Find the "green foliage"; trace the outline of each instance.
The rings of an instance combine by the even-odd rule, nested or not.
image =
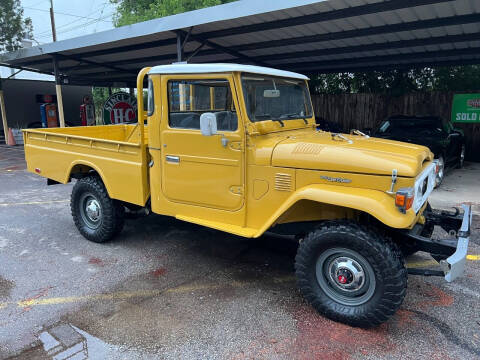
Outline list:
[[[423,68],[407,70],[376,71],[363,73],[315,74],[311,76],[311,91],[318,94],[323,93],[331,94],[348,93],[378,93],[399,96],[407,93],[416,92],[441,91],[478,91],[480,82],[480,66],[476,65],[465,66],[433,68]]]
[[[435,70],[435,76],[433,80],[433,89],[441,91],[478,91],[480,88],[480,65],[473,65],[471,66],[463,66],[439,68]]]
[[[117,5],[117,13],[114,18],[114,23],[117,27],[136,23],[157,18],[176,14],[230,2],[235,1],[236,0],[110,0],[112,3]]]
[[[23,18],[23,9],[19,0],[0,0],[0,53],[13,51],[19,49],[21,46],[21,41],[26,38],[31,38],[33,29],[32,26],[32,22],[30,18]]]

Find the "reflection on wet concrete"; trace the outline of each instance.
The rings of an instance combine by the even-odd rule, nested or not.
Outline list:
[[[116,359],[120,358],[127,359],[143,359],[152,358],[154,355],[136,351],[128,348],[109,344],[78,328],[71,324],[65,324],[59,323],[44,329],[38,335],[38,342],[18,355],[7,359],[50,360],[97,360]]]
[[[42,332],[39,336],[39,338],[43,345],[43,348],[52,359],[57,360],[72,359],[79,360],[88,359],[88,351],[87,342],[84,336],[83,336],[71,326],[66,324],[63,324]]]

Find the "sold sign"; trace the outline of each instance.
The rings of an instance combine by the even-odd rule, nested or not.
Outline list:
[[[480,94],[455,94],[452,109],[452,122],[463,123],[476,123],[480,122]]]
[[[119,124],[129,122],[136,122],[137,102],[135,98],[126,93],[122,92],[117,92],[119,93],[112,94],[105,103],[103,109],[103,114],[104,124]]]

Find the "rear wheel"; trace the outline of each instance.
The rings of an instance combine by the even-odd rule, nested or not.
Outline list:
[[[385,321],[396,312],[402,303],[406,293],[407,275],[402,255],[395,244],[387,239],[380,236],[376,231],[363,227],[351,222],[342,221],[325,223],[322,227],[308,234],[300,244],[296,258],[295,266],[298,285],[302,293],[315,309],[330,319],[351,325],[366,328],[377,326]]]
[[[124,223],[124,209],[122,205],[109,197],[106,189],[100,177],[96,176],[91,176],[80,179],[74,186],[71,197],[71,211],[74,222],[81,234],[87,239],[94,242],[102,243],[111,239],[122,230]]]

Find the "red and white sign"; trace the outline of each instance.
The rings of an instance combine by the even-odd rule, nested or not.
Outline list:
[[[137,103],[136,98],[132,97],[127,93],[121,92],[117,92],[119,93],[112,94],[106,102],[105,102],[103,110],[103,118],[105,124],[118,124],[130,122],[136,122],[137,110]]]

